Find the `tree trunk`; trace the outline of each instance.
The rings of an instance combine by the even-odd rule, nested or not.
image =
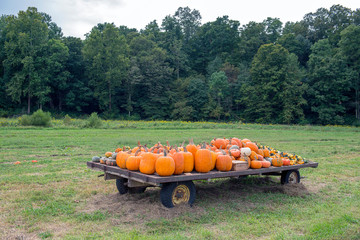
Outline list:
[[[359,98],[359,89],[356,89],[355,92],[355,96],[356,94],[355,99],[355,107],[356,115],[356,119],[360,119],[360,111],[359,107],[360,109]]]
[[[59,111],[62,111],[62,99],[60,93],[58,95],[58,101],[59,101],[58,105]]]
[[[28,105],[27,114],[30,114],[30,110],[31,100],[30,93],[28,93]]]
[[[109,112],[113,111],[112,110],[112,107],[111,104],[112,106],[111,101],[111,84],[109,80]]]

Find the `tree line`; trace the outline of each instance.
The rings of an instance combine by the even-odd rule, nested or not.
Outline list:
[[[85,41],[79,38],[63,36],[61,28],[45,13],[38,12],[36,8],[30,7],[25,11],[20,11],[17,16],[11,15],[0,18],[0,101],[0,116],[8,117],[43,109],[59,115],[69,114],[75,116],[98,112],[105,118],[143,119],[239,121],[265,123],[306,124],[358,124],[360,120],[359,100],[360,74],[360,9],[353,10],[339,5],[333,5],[330,9],[320,8],[316,12],[306,14],[301,21],[283,23],[277,18],[268,18],[261,22],[250,22],[243,25],[227,16],[219,17],[214,21],[201,24],[201,15],[198,10],[180,7],[173,15],[166,16],[160,24],[154,20],[140,30],[108,23],[98,23],[85,37]]]

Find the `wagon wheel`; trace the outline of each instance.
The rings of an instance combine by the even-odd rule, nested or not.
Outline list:
[[[288,170],[290,171],[286,171],[282,172],[281,177],[281,184],[293,184],[300,183],[300,174],[298,170]]]
[[[124,178],[118,178],[120,179],[116,179],[116,186],[118,190],[121,195],[124,194],[126,194],[127,193],[129,189],[129,188],[124,184],[128,182],[128,179]]]
[[[188,204],[192,205],[195,200],[196,192],[195,186],[193,182],[191,181],[185,181],[183,182],[176,182],[168,183],[164,184],[161,190],[160,195],[161,201],[164,206],[168,208],[171,208],[177,205],[184,204]]]

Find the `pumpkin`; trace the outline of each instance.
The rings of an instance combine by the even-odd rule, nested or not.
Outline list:
[[[254,169],[259,169],[263,166],[262,165],[261,161],[255,160],[253,161],[251,161],[251,163],[250,167]]]
[[[116,166],[116,160],[112,159],[107,159],[105,162],[106,165],[112,166]]]
[[[205,144],[196,152],[195,157],[195,169],[197,172],[206,173],[212,170],[213,163],[210,150],[206,149],[206,145]]]
[[[223,150],[222,154],[218,155],[216,161],[216,169],[220,171],[230,171],[232,167],[232,160],[229,154],[228,156]]]
[[[241,141],[243,145],[244,146],[245,146],[247,142],[251,142],[251,140],[244,138],[246,139],[242,139]]]
[[[224,139],[219,138],[215,139],[215,140],[214,144],[216,148],[220,149],[223,148],[224,150],[227,144],[226,140]]]
[[[186,147],[187,151],[192,153],[194,158],[195,158],[195,155],[198,149],[194,143],[192,138],[191,140],[190,138],[189,143]]]
[[[258,154],[257,153],[257,157],[259,161],[263,161],[264,159],[264,157],[262,155]]]
[[[184,161],[184,171],[185,173],[192,172],[194,168],[194,157],[191,152],[188,152],[185,146],[184,149],[184,153],[183,151]]]
[[[247,147],[243,147],[245,148],[241,148],[241,155],[250,156],[251,154],[251,149]]]
[[[240,151],[239,149],[231,149],[230,151],[231,155],[235,157],[236,158],[240,157],[241,152]]]
[[[100,157],[96,156],[93,156],[92,158],[92,162],[100,162]]]
[[[258,154],[262,156],[263,157],[264,157],[264,153],[262,149],[258,149]]]
[[[105,155],[106,159],[107,158],[111,157],[113,153],[111,152],[106,152]]]
[[[270,153],[269,149],[265,148],[263,149],[262,150],[264,155],[262,156],[266,157],[270,157]]]
[[[150,152],[145,152],[141,155],[142,157],[142,158],[139,165],[139,169],[141,173],[147,174],[151,174],[155,173],[155,167],[156,157],[154,153]]]
[[[119,152],[116,158],[116,162],[119,167],[125,169],[126,167],[126,161],[127,159],[130,155],[130,151],[128,152],[123,151]]]
[[[159,157],[156,161],[155,166],[156,173],[160,176],[172,176],[175,171],[175,162],[173,158],[167,155],[167,151],[165,149],[164,151],[164,155]]]
[[[106,160],[106,158],[105,157],[101,157],[100,159],[100,163],[103,164],[105,164]]]
[[[263,168],[269,168],[271,165],[272,164],[268,161],[261,161],[262,167]]]
[[[250,160],[258,160],[258,156],[257,156],[256,152],[252,151],[251,152],[250,157],[249,155]]]
[[[275,155],[272,159],[272,165],[276,167],[280,167],[283,166],[283,162],[281,157]]]
[[[283,166],[289,166],[290,164],[290,159],[286,158],[282,158],[283,164]]]
[[[118,148],[116,148],[115,153],[117,153],[123,150],[124,149]]]
[[[184,157],[183,152],[179,152],[176,146],[175,151],[175,152],[172,156],[175,162],[175,170],[173,174],[176,175],[182,174],[184,171]]]
[[[212,160],[212,166],[211,170],[215,168],[216,164],[217,157],[219,154],[219,153],[214,151],[210,151]]]
[[[258,154],[259,153],[258,149],[259,150],[256,144],[252,142],[247,142],[245,146],[248,147],[253,151]]]
[[[126,163],[126,167],[128,170],[135,171],[139,170],[140,160],[141,162],[142,156],[138,156],[138,153],[142,150],[140,149],[142,147],[139,147],[139,148],[135,153],[135,155],[131,155],[127,158]]]

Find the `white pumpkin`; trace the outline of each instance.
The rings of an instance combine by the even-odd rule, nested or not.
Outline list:
[[[241,148],[241,155],[250,156],[251,154],[251,149],[247,147],[243,147],[245,148]]]

